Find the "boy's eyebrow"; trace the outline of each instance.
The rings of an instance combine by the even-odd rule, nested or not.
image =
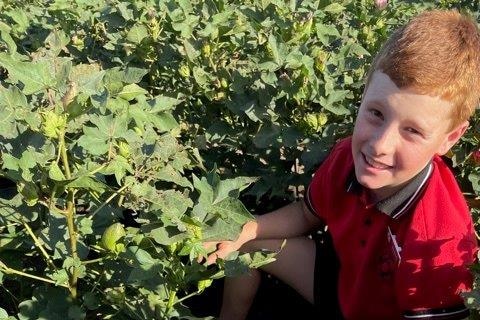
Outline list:
[[[423,133],[424,135],[429,136],[431,130],[430,126],[420,119],[408,119],[408,123],[417,130]],[[368,105],[365,106],[372,105],[376,106],[375,105],[383,107],[388,107],[388,102],[386,99],[382,99],[377,97],[373,97],[375,98],[365,100],[365,101]]]
[[[369,99],[368,98],[364,101],[367,102],[370,104],[375,104],[379,105],[383,107],[388,106],[388,103],[386,103],[385,99],[382,100],[376,97],[375,98]]]

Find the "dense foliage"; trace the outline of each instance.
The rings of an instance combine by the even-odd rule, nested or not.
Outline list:
[[[0,5],[0,238],[0,318],[95,319],[99,318],[132,319],[193,318],[182,301],[201,292],[212,280],[265,262],[273,257],[267,253],[235,256],[211,269],[197,262],[197,258],[207,253],[200,244],[207,239],[234,238],[242,224],[252,217],[249,212],[262,213],[300,196],[311,175],[336,140],[350,134],[370,61],[392,29],[422,10],[435,7],[457,7],[469,11],[478,19],[479,9],[473,1],[391,1],[385,10],[377,10],[371,0],[315,1],[248,0],[169,1],[41,0],[37,1],[3,1]],[[479,130],[476,117],[468,134],[449,156],[464,190],[474,208],[480,191]],[[472,308],[479,308],[474,291],[466,300]]]

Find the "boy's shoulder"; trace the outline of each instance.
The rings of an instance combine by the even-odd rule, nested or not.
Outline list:
[[[471,215],[465,199],[455,178],[452,172],[445,162],[439,156],[435,156],[432,161],[434,168],[431,176],[426,187],[417,204],[412,219],[411,227],[415,228],[418,233],[419,238],[423,238],[423,240],[434,239],[441,237],[446,237],[457,236],[461,233],[466,234],[470,233],[473,225]]]
[[[353,164],[352,147],[352,137],[348,136],[337,141],[333,146],[325,159],[322,163],[322,165],[326,165],[335,166],[337,171],[342,168],[348,171],[352,168]]]

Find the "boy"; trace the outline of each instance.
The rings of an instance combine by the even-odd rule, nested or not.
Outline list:
[[[474,261],[477,247],[472,221],[464,199],[452,174],[439,156],[445,154],[460,138],[468,127],[468,119],[479,102],[480,88],[480,35],[475,23],[457,12],[436,10],[423,13],[395,32],[377,56],[369,75],[352,136],[339,142],[315,174],[303,200],[259,217],[245,225],[237,240],[209,243],[217,247],[207,259],[208,265],[236,250],[247,251],[262,249],[278,250],[283,240],[288,239],[274,262],[262,268],[291,286],[317,307],[322,319],[464,319],[469,311],[464,307],[460,293],[471,288],[472,280],[468,268]],[[252,270],[250,274],[226,280],[220,320],[245,319],[259,284],[259,270]],[[327,225],[329,235],[316,242],[302,235]]]

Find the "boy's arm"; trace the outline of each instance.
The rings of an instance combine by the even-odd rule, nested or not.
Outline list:
[[[209,255],[206,260],[207,264],[214,263],[217,258],[224,258],[232,252],[240,249],[246,242],[256,239],[282,239],[294,237],[302,235],[322,225],[322,221],[312,214],[303,200],[288,205],[272,212],[263,215],[257,216],[255,220],[247,222],[243,227],[239,237],[234,241],[227,241],[211,242],[205,243],[206,247],[211,247],[216,246],[216,250]]]

